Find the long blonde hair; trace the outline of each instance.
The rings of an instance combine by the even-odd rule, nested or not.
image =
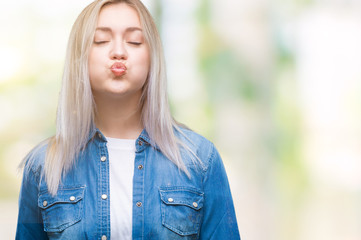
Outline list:
[[[189,176],[189,173],[181,157],[180,151],[181,147],[188,152],[192,160],[201,163],[197,157],[186,143],[182,141],[175,135],[175,130],[184,136],[179,124],[172,118],[168,102],[166,81],[165,62],[160,37],[152,17],[140,0],[96,0],[87,6],[80,14],[72,27],[67,48],[62,84],[57,111],[56,134],[49,139],[45,160],[44,175],[50,194],[56,195],[62,176],[71,169],[80,153],[86,147],[90,131],[94,127],[95,109],[95,104],[92,93],[89,79],[88,62],[89,51],[92,44],[99,13],[104,5],[119,3],[125,3],[134,8],[138,13],[146,41],[149,46],[151,59],[149,75],[143,89],[141,100],[142,108],[142,122],[153,144],[158,146],[163,154]]]

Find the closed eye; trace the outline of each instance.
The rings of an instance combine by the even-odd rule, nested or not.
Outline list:
[[[138,45],[136,46],[143,44],[140,42],[129,42],[127,43],[134,45]]]
[[[94,41],[94,44],[103,44],[109,42],[107,41]]]

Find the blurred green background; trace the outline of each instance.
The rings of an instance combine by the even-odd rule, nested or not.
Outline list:
[[[145,0],[144,2],[155,18],[161,33],[165,50],[169,80],[169,92],[172,110],[176,118],[215,143],[223,158],[228,174],[234,198],[240,232],[243,239],[256,240],[324,240],[361,240],[361,109],[361,2],[356,0],[272,0],[223,0]],[[50,1],[40,0],[29,1],[19,0],[0,3],[0,173],[0,235],[2,239],[14,239],[17,214],[17,201],[22,173],[17,171],[17,166],[29,150],[42,140],[54,134],[55,128],[55,115],[67,40],[71,27],[77,16],[91,0],[54,0]]]

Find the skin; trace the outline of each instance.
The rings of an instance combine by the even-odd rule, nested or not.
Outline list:
[[[134,9],[123,3],[107,5],[100,11],[93,43],[91,47],[88,61],[90,81],[97,109],[95,122],[97,127],[108,137],[130,139],[134,139],[138,137],[143,128],[141,121],[141,110],[139,106],[139,101],[142,93],[142,89],[146,81],[149,70],[150,60],[149,48],[144,39],[138,14]],[[126,67],[126,71],[122,76],[116,76],[111,70],[111,66],[116,62],[122,62]]]

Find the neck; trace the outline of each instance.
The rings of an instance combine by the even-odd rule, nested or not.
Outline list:
[[[123,99],[116,99],[102,98],[95,96],[94,97],[96,105],[96,110],[95,123],[98,129],[107,137],[127,139],[136,139],[140,134],[143,128],[141,120],[141,107],[139,103],[140,96],[125,100]]]

